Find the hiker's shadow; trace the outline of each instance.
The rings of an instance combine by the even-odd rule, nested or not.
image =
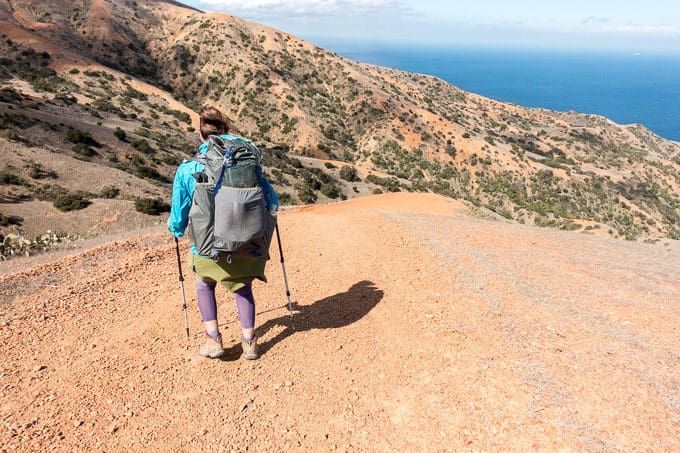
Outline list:
[[[314,329],[329,329],[347,326],[359,320],[378,304],[385,294],[372,282],[364,280],[354,284],[346,291],[316,301],[310,305],[299,305],[295,302],[291,303],[295,314],[293,324],[289,313],[283,316],[269,320],[255,329],[257,337],[262,338],[273,328],[280,326],[284,329],[273,337],[259,344],[259,351],[261,355],[265,354],[275,345],[297,332],[302,332]],[[225,360],[232,360],[240,355],[242,347],[238,344],[227,350],[224,356]]]

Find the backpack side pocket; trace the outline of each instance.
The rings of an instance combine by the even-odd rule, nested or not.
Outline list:
[[[212,184],[200,183],[197,182],[194,187],[194,192],[192,204],[189,213],[189,217],[188,232],[199,254],[205,256],[211,256],[213,251],[215,216],[215,196]]]

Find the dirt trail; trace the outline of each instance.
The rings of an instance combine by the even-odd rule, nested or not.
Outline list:
[[[278,251],[268,267],[269,284],[255,283],[262,357],[253,363],[240,359],[239,329],[233,300],[220,292],[219,320],[228,349],[225,360],[202,360],[196,352],[201,333],[193,280],[186,281],[192,339],[186,342],[174,250],[169,234],[161,231],[115,241],[0,276],[0,451],[110,451],[124,448],[130,451],[327,451],[593,450],[674,451],[680,450],[680,242],[642,244],[474,219],[456,202],[425,194],[393,194],[331,205],[300,208],[280,213],[280,225],[292,298],[296,305],[295,332],[290,328]]]

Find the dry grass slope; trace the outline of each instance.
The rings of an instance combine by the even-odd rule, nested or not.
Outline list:
[[[205,101],[221,106],[235,118],[236,132],[251,137],[268,148],[270,176],[287,204],[323,203],[381,192],[431,192],[466,201],[480,212],[522,223],[637,240],[680,237],[680,144],[659,138],[640,125],[619,125],[599,116],[524,108],[469,94],[434,77],[355,63],[283,32],[225,14],[205,14],[178,4],[151,0],[131,2],[91,2],[28,0],[10,3],[2,0],[0,6],[3,34],[0,46],[4,64],[0,79],[0,136],[45,152],[41,161],[50,162],[52,154],[61,154],[131,174],[135,179],[131,187],[118,187],[129,203],[146,180],[159,186],[144,196],[168,197],[171,175],[177,163],[191,154],[195,144],[196,110]],[[1,196],[34,197],[44,182],[32,182],[30,189],[0,186]],[[93,138],[99,146],[70,140],[72,128]],[[4,217],[21,216],[16,205],[1,205]],[[25,178],[31,168],[0,169]],[[356,179],[342,179],[343,166],[355,172]]]

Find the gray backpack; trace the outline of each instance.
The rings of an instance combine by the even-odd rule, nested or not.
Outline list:
[[[232,256],[242,255],[269,258],[268,251],[276,224],[276,217],[267,208],[261,180],[261,154],[257,147],[251,143],[238,140],[226,140],[214,135],[209,137],[207,151],[204,155],[199,152],[195,159],[205,165],[203,172],[192,174],[196,182],[189,217],[188,232],[199,254],[216,258],[225,253],[229,262]]]

